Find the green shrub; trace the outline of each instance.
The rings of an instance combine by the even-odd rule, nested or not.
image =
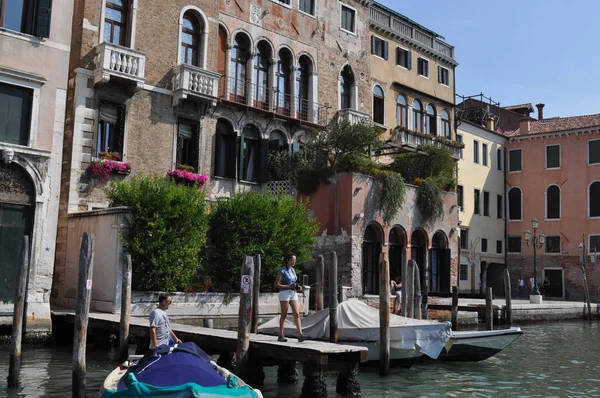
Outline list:
[[[279,151],[277,152],[271,152],[268,157],[268,163],[269,179],[272,181],[280,181],[287,180],[296,181],[298,172],[302,168],[305,163],[300,153],[295,153],[287,151]]]
[[[128,206],[131,210],[131,217],[123,236],[124,246],[132,258],[133,274],[133,289],[140,290],[184,291],[188,289],[196,277],[200,262],[201,254],[205,247],[208,224],[204,192],[196,188],[178,184],[162,177],[135,177],[127,181],[112,182],[105,190],[112,206]]]
[[[392,171],[385,172],[377,179],[380,185],[379,197],[377,201],[377,210],[382,214],[384,222],[387,224],[391,223],[403,205],[405,200],[405,184],[402,175]]]
[[[428,156],[417,153],[410,153],[398,154],[391,165],[391,169],[401,174],[404,178],[406,183],[413,184],[419,179],[434,178],[441,190],[449,191],[455,189],[457,182],[455,174],[456,163],[447,149],[429,145],[419,145],[418,151],[426,152]]]
[[[418,191],[417,203],[421,212],[423,220],[430,221],[434,221],[443,218],[444,210],[444,204],[440,189],[436,182],[431,179],[426,179],[420,183]]]
[[[231,199],[220,199],[211,211],[209,222],[209,243],[204,270],[213,278],[213,282],[218,289],[238,293],[240,288],[241,267],[246,255],[253,256],[261,253],[261,291],[272,291],[277,272],[283,265],[283,257],[289,251],[296,253],[298,265],[311,260],[314,237],[318,230],[316,221],[310,217],[306,205],[290,196],[263,195],[255,192],[239,193]]]

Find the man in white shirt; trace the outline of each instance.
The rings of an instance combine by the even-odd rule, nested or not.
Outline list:
[[[168,317],[166,311],[172,302],[172,297],[160,294],[159,299],[159,305],[150,315],[150,349],[163,345],[168,345],[170,341],[170,337],[178,344],[182,342],[174,333],[171,329]]]

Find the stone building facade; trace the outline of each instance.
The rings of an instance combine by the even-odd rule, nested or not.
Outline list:
[[[20,248],[23,236],[29,236],[30,248],[27,293],[27,330],[49,331],[51,327],[49,302],[52,279],[58,211],[65,108],[67,93],[67,68],[71,35],[72,1],[65,0],[60,7],[52,8],[52,1],[23,1],[10,3],[10,12],[0,13],[0,133],[0,249],[0,312],[12,315],[16,280],[21,263]],[[12,323],[11,315],[0,317],[0,323]]]
[[[600,299],[600,280],[599,261],[592,254],[600,250],[600,114],[571,117],[555,117],[532,120],[527,117],[523,119],[519,128],[509,133],[506,146],[507,250],[507,265],[511,274],[512,286],[516,286],[519,277],[523,277],[527,283],[534,273],[533,260],[533,247],[527,246],[524,234],[526,230],[532,231],[532,220],[536,217],[539,221],[538,235],[545,234],[545,244],[537,250],[537,278],[540,289],[547,275],[551,284],[547,294],[549,299],[583,300],[584,296],[582,272],[582,261],[585,248],[586,273],[592,301]]]

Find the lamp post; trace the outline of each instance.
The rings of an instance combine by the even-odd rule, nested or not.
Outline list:
[[[533,254],[534,276],[534,285],[532,295],[536,295],[539,296],[540,294],[538,287],[537,278],[537,257],[536,252],[538,248],[542,248],[545,243],[545,235],[543,234],[537,237],[537,230],[539,225],[539,221],[535,217],[532,221],[533,234],[529,229],[525,231],[524,235],[527,246],[533,247]]]

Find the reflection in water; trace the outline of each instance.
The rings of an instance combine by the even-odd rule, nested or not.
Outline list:
[[[537,325],[523,328],[526,333],[503,352],[485,361],[475,363],[421,362],[409,369],[392,369],[389,377],[380,377],[377,369],[361,368],[359,375],[363,395],[370,398],[389,397],[431,397],[440,396],[463,397],[504,397],[521,396],[564,397],[568,396],[587,397],[600,396],[600,361],[598,345],[600,338],[600,324],[595,321],[589,323],[580,322]],[[0,378],[0,397],[67,397],[71,395],[71,349],[62,348],[54,351],[47,349],[24,349],[20,389],[7,394],[5,377]],[[96,393],[107,374],[116,364],[116,350],[89,349],[88,350],[88,392]],[[263,391],[266,397],[296,397],[300,395],[302,378],[296,385],[276,385],[276,368],[266,368],[266,385]],[[0,351],[0,374],[6,375],[8,370],[8,348]],[[328,390],[332,397],[335,390],[335,376],[327,377]]]

